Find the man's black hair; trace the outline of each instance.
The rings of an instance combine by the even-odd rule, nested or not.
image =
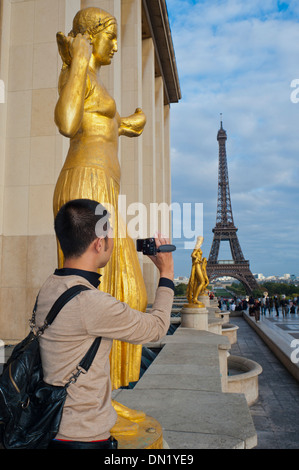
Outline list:
[[[63,205],[56,216],[54,225],[56,234],[65,258],[71,258],[81,256],[95,239],[102,236],[106,238],[110,227],[109,220],[109,213],[99,202],[87,199],[78,199],[72,200]]]

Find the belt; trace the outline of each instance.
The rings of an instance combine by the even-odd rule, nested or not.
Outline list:
[[[111,437],[109,439],[102,441],[87,442],[77,441],[68,441],[52,440],[47,449],[118,449],[118,441]]]

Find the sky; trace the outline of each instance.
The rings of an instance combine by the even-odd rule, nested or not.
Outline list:
[[[299,211],[298,207],[299,195],[299,1],[252,0],[166,0],[178,70],[182,96],[180,103],[171,105],[171,143],[172,203],[184,204],[192,208],[193,220],[197,205],[202,204],[203,212],[202,233],[195,233],[198,228],[194,219],[188,242],[195,245],[196,235],[204,235],[203,256],[208,258],[213,238],[212,230],[216,223],[218,180],[218,150],[217,133],[220,127],[220,113],[228,137],[226,145],[232,207],[235,225],[238,229],[237,233],[245,259],[249,260],[252,273],[261,273],[267,276],[289,273],[299,276],[299,254],[298,239]],[[175,276],[189,276],[191,271],[191,250],[186,248],[186,240],[183,227],[180,236],[176,228],[173,243],[178,247],[174,254]],[[228,245],[224,241],[221,245],[219,259],[232,259]],[[181,219],[174,215],[173,227],[181,223]]]

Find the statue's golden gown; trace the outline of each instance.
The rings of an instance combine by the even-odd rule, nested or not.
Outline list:
[[[118,158],[118,146],[120,119],[117,115],[116,106],[114,101],[103,86],[99,84],[95,76],[89,71],[87,79],[83,118],[80,128],[76,134],[70,141],[70,148],[56,185],[53,204],[55,216],[62,205],[70,200],[84,198],[95,200],[104,205],[108,203],[113,206],[116,216],[111,222],[113,227],[114,247],[112,256],[107,266],[100,270],[101,278],[100,289],[110,294],[119,300],[125,302],[135,309],[145,311],[147,304],[147,296],[143,278],[134,242],[130,237],[119,237],[120,230],[118,218],[118,199],[120,187],[120,168]],[[142,345],[137,346],[114,340],[110,360],[112,389],[116,389],[139,379]],[[67,79],[68,70],[63,68],[60,79],[60,88]],[[59,249],[59,266],[62,267],[63,258]]]

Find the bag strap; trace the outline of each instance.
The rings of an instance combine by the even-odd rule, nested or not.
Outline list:
[[[101,342],[102,337],[96,337],[92,345],[90,347],[88,351],[79,364],[79,367],[83,369],[86,373],[90,367],[97,352]]]
[[[77,295],[82,291],[86,290],[90,290],[87,286],[81,285],[76,285],[64,292],[56,301],[52,307],[46,318],[44,326],[46,325],[46,327],[52,324],[62,307],[69,301]],[[81,373],[85,374],[89,369],[92,363],[100,345],[102,337],[97,337],[95,339],[85,355],[77,367],[77,372],[73,374],[67,382],[66,387],[67,387],[71,384],[76,382],[78,378]]]
[[[86,290],[90,290],[90,288],[81,284],[72,287],[65,291],[55,302],[51,308],[46,318],[43,326],[37,330],[37,336],[42,335],[47,327],[51,325],[63,307],[68,302],[81,292]],[[87,373],[92,363],[100,345],[102,337],[96,337],[89,349],[77,367],[77,372],[73,374],[67,382],[66,387],[68,387],[71,383],[75,383],[77,379],[81,373]],[[33,310],[33,316],[31,322],[31,326],[35,325],[35,315],[37,307],[37,304],[38,296]]]
[[[65,386],[67,389],[69,385],[70,385],[76,382],[78,378],[81,373],[86,374],[90,367],[97,352],[101,342],[102,337],[96,337],[89,349],[79,364],[76,368],[76,370],[69,379]]]
[[[37,329],[36,335],[38,336],[42,335],[47,327],[51,325],[64,305],[81,292],[82,291],[90,289],[88,287],[81,284],[72,287],[68,289],[64,292],[60,296],[55,302],[48,313],[44,322],[43,326]],[[30,323],[31,331],[35,328],[36,325],[35,320],[38,300],[38,296],[37,296],[33,311],[33,314]]]
[[[64,292],[55,302],[49,312],[44,322],[48,325],[47,326],[51,325],[64,305],[77,295],[82,291],[86,290],[90,290],[87,286],[81,285],[75,285]]]

